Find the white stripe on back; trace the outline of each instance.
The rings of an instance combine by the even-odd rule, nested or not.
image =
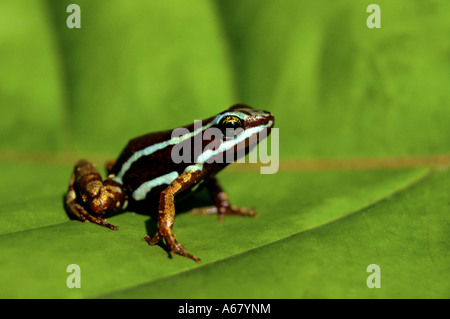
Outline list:
[[[178,176],[178,172],[174,171],[172,172],[167,174],[156,178],[146,182],[142,184],[134,191],[132,195],[135,200],[137,201],[145,199],[147,195],[154,187],[159,186],[163,184],[169,184],[173,182]]]
[[[210,158],[217,155],[218,153],[227,151],[228,150],[252,135],[260,132],[264,129],[272,125],[272,121],[268,121],[270,122],[266,125],[262,125],[248,129],[240,134],[236,138],[229,141],[224,142],[216,149],[209,149],[205,151],[197,157],[196,162],[202,164],[206,162]]]
[[[211,126],[214,123],[212,122],[192,132],[183,135],[178,137],[174,137],[169,140],[160,143],[154,144],[148,147],[136,152],[122,165],[121,169],[117,175],[112,179],[121,184],[123,177],[128,170],[131,166],[131,165],[142,157],[147,156],[170,145],[174,145],[179,143],[187,139],[188,139]]]

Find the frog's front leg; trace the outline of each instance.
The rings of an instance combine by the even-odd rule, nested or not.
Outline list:
[[[91,163],[82,159],[75,166],[69,184],[68,190],[66,196],[66,206],[70,213],[83,222],[90,222],[115,230],[119,227],[107,223],[106,218],[101,218],[99,215],[116,211],[122,207],[126,199],[125,192],[122,185],[109,178],[103,181],[95,166]]]
[[[239,208],[231,204],[226,193],[223,189],[219,184],[217,178],[212,178],[206,183],[206,187],[215,204],[214,206],[193,209],[189,212],[192,214],[201,214],[205,215],[214,214],[219,214],[219,220],[223,220],[224,216],[228,214],[234,215],[249,216],[256,217],[257,215],[253,207],[243,207]]]
[[[158,213],[158,229],[153,237],[146,236],[144,239],[151,245],[155,245],[162,239],[164,239],[167,246],[172,253],[176,253],[191,259],[199,263],[201,259],[186,252],[184,246],[177,242],[173,229],[175,217],[175,210],[174,197],[183,190],[187,189],[197,182],[202,179],[202,173],[200,169],[183,173],[172,182],[165,190],[161,192]]]

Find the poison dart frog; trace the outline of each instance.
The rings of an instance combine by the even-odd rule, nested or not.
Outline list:
[[[115,230],[119,228],[107,222],[105,216],[125,209],[146,211],[154,207],[157,212],[158,228],[153,236],[147,236],[143,239],[151,245],[155,245],[163,239],[169,251],[200,262],[200,258],[186,252],[185,247],[177,242],[173,229],[175,217],[175,197],[196,191],[200,186],[205,187],[213,200],[214,206],[196,209],[191,212],[205,214],[218,214],[221,220],[226,214],[249,216],[257,216],[253,208],[238,208],[231,204],[227,195],[219,184],[215,175],[230,163],[245,155],[259,143],[260,139],[256,137],[264,131],[267,137],[274,124],[274,116],[269,112],[255,109],[244,104],[237,104],[224,111],[197,124],[191,124],[178,129],[180,133],[174,134],[175,130],[169,130],[147,134],[130,140],[116,161],[108,162],[106,166],[108,177],[103,180],[95,165],[83,159],[77,162],[71,176],[65,202],[69,214],[84,222],[91,222]],[[184,155],[179,155],[181,148]]]

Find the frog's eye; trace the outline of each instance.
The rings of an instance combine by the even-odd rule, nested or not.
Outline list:
[[[238,117],[234,115],[227,115],[229,116],[224,116],[220,121],[217,126],[221,130],[223,135],[227,137],[232,137],[237,134],[237,133],[243,129],[243,124],[242,120]]]

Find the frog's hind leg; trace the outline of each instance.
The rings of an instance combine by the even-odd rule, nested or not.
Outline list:
[[[204,215],[217,214],[219,215],[219,220],[223,220],[226,215],[235,215],[256,217],[257,215],[253,207],[244,207],[240,208],[235,206],[231,204],[226,193],[219,184],[216,178],[212,178],[207,182],[206,186],[209,193],[216,205],[208,207],[192,209],[189,213],[192,214],[200,214]]]
[[[97,215],[115,211],[123,206],[125,195],[121,185],[114,181],[109,179],[103,181],[95,166],[89,162],[82,160],[77,163],[71,176],[65,202],[67,208],[70,213],[83,222],[90,222],[115,230],[119,227],[107,223],[106,219],[95,215]]]

